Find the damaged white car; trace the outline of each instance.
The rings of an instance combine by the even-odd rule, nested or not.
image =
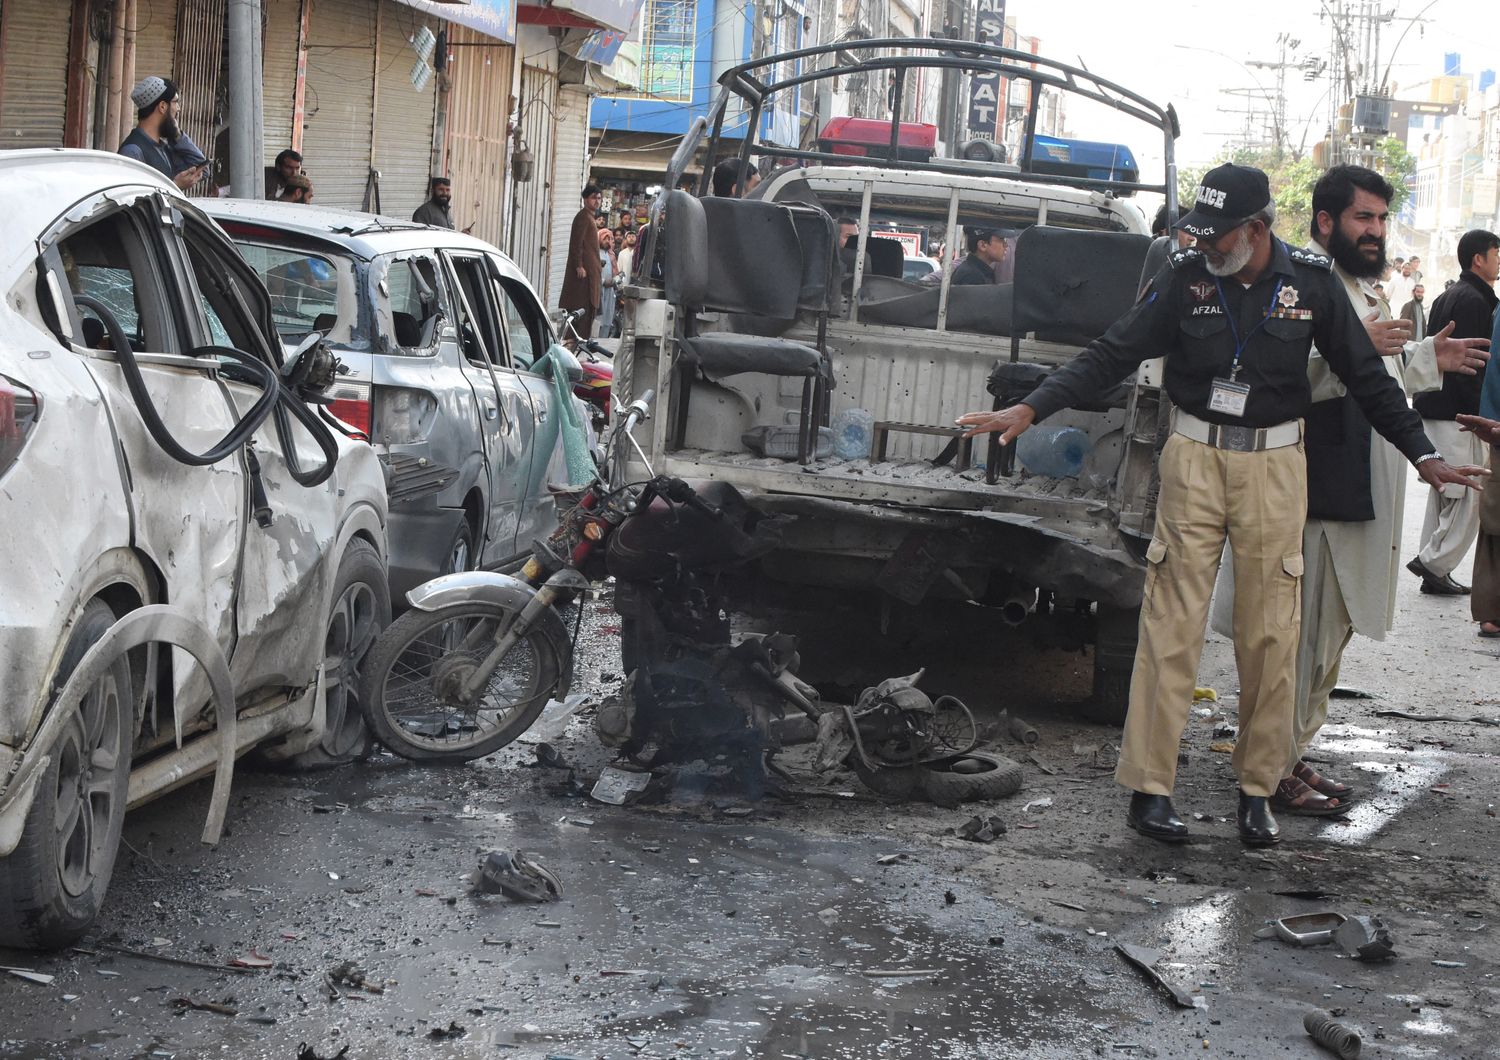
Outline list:
[[[125,810],[203,776],[216,775],[203,839],[215,843],[223,824],[235,758],[251,749],[295,765],[330,764],[359,757],[371,746],[355,697],[359,664],[388,616],[384,480],[372,449],[345,436],[315,401],[337,370],[316,337],[283,359],[265,289],[219,228],[149,168],[112,154],[9,150],[0,156],[0,272],[0,521],[6,528],[0,558],[6,584],[0,595],[0,946],[54,947],[76,939],[94,921],[109,883]]]

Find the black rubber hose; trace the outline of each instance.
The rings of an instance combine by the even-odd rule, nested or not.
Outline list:
[[[275,411],[275,425],[278,439],[291,477],[303,487],[318,486],[332,475],[338,459],[337,443],[330,428],[316,414],[310,406],[294,393],[283,391],[283,402]],[[287,411],[305,426],[323,453],[323,464],[316,471],[304,472],[301,468],[291,427],[286,415]]]
[[[75,303],[94,313],[105,327],[129,389],[147,430],[163,451],[178,462],[192,466],[206,466],[219,462],[250,441],[255,432],[273,411],[283,394],[274,367],[229,347],[208,347],[207,351],[233,358],[256,376],[264,392],[251,408],[218,443],[202,454],[194,454],[178,443],[162,420],[143,378],[135,353],[113,312],[101,301],[89,295],[74,295]]]

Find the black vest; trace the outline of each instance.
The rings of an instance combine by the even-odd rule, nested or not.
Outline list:
[[[1370,521],[1375,519],[1371,489],[1371,450],[1373,429],[1352,396],[1346,394],[1342,397],[1314,403],[1308,411],[1304,438],[1308,489],[1308,517],[1334,521]]]

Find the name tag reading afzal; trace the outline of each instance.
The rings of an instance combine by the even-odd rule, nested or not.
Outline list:
[[[1244,415],[1250,391],[1249,385],[1222,378],[1213,380],[1208,406],[1210,411],[1239,418]]]

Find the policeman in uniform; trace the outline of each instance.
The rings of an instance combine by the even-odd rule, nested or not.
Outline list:
[[[1173,431],[1159,458],[1160,489],[1155,536],[1149,547],[1138,649],[1116,780],[1133,791],[1126,823],[1145,836],[1173,842],[1188,833],[1171,804],[1179,742],[1188,717],[1212,591],[1226,536],[1232,553],[1235,578],[1234,637],[1240,680],[1240,734],[1232,761],[1239,779],[1238,832],[1248,846],[1277,843],[1280,830],[1268,804],[1292,756],[1292,726],[1307,493],[1301,422],[1310,405],[1307,356],[1314,341],[1373,427],[1416,466],[1425,482],[1472,485],[1481,468],[1452,468],[1434,448],[1399,386],[1386,371],[1325,256],[1291,248],[1271,234],[1275,211],[1264,172],[1227,163],[1204,175],[1193,210],[1176,225],[1197,239],[1196,247],[1175,251],[1129,312],[1019,404],[1000,411],[970,413],[958,419],[972,434],[999,432],[1004,444],[1057,410],[1089,402],[1126,378],[1146,359],[1165,355],[1164,387],[1175,405]]]

